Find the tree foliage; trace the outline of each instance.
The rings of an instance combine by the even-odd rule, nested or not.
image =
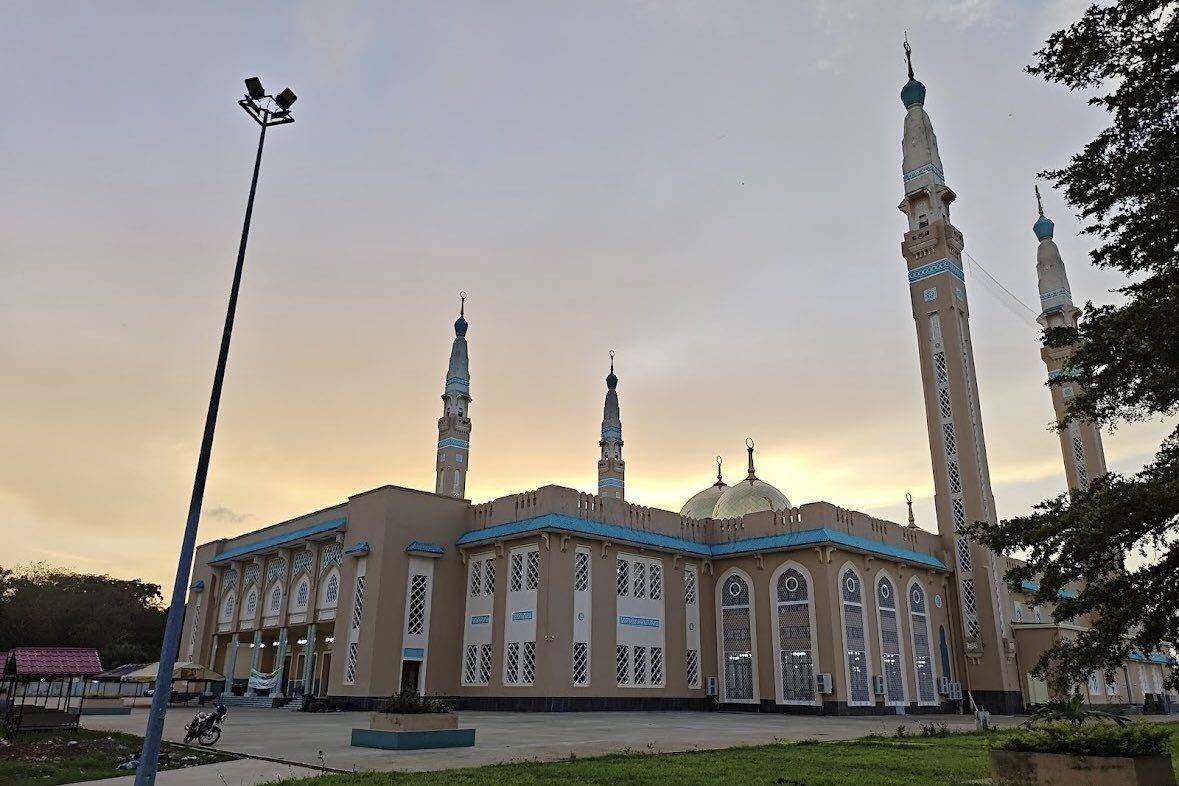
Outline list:
[[[145,583],[139,580],[119,580],[107,576],[83,574],[38,565],[14,571],[0,568],[0,652],[16,646],[72,646],[95,647],[105,668],[135,662],[155,662],[162,642],[165,617],[159,585]]]
[[[1155,0],[1125,0],[1112,4],[1090,6],[1079,21],[1051,36],[1026,71],[1076,91],[1094,91],[1088,103],[1107,111],[1112,122],[1061,169],[1041,173],[1058,186],[1085,222],[1083,232],[1100,240],[1090,255],[1094,264],[1126,274],[1120,304],[1086,304],[1079,329],[1054,328],[1044,331],[1047,346],[1074,349],[1066,372],[1050,384],[1072,383],[1074,391],[1059,429],[1075,418],[1112,428],[1120,422],[1175,417],[1179,408],[1179,2]],[[1131,478],[1113,473],[1093,480],[1088,488],[1039,503],[1030,514],[991,525],[978,521],[967,532],[996,552],[1025,551],[1028,563],[1007,572],[1012,587],[1033,578],[1041,584],[1033,602],[1055,604],[1054,620],[1082,619],[1090,629],[1049,649],[1034,669],[1061,690],[1084,682],[1093,671],[1112,672],[1131,654],[1168,650],[1179,638],[1179,431],[1166,437],[1153,461]],[[1083,587],[1075,597],[1059,598],[1057,592],[1072,583]]]

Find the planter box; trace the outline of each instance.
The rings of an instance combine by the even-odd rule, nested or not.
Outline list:
[[[457,729],[458,717],[452,713],[431,713],[403,714],[375,712],[371,714],[370,729],[386,731],[428,731]]]
[[[989,755],[990,772],[995,782],[1033,786],[1177,786],[1170,755],[1135,757],[1089,757],[1060,754],[990,750]]]

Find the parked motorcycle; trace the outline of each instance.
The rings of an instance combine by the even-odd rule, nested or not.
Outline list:
[[[202,746],[212,746],[218,741],[221,735],[221,725],[227,713],[227,708],[218,700],[213,711],[198,712],[190,724],[185,727],[186,735],[183,742],[187,744],[196,739]]]

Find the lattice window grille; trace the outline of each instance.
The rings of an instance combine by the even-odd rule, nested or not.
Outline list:
[[[948,381],[946,361],[944,352],[937,351],[934,356],[935,375],[938,386],[946,385]]]
[[[630,595],[630,562],[621,558],[617,560],[617,595],[621,597],[625,597]]]
[[[354,684],[356,679],[357,672],[358,642],[349,642],[347,650],[346,663],[344,679],[346,684]]]
[[[646,577],[646,564],[642,562],[635,562],[633,566],[633,573],[634,577],[633,592],[634,597],[638,598],[642,598],[646,597],[646,588],[647,584]]]
[[[261,567],[256,563],[251,563],[245,567],[243,577],[244,575],[244,583],[248,584],[252,582],[256,582],[260,576],[261,572]]]
[[[946,455],[955,455],[957,452],[954,425],[951,421],[943,424],[943,431],[945,446]]]
[[[510,590],[514,592],[522,591],[523,583],[523,554],[519,553],[515,553],[511,555]]]
[[[950,418],[952,414],[948,388],[940,388],[938,392],[939,398],[939,408],[943,418]]]
[[[684,574],[685,590],[685,605],[694,605],[697,601],[697,593],[696,572],[693,570],[685,570]]]
[[[292,566],[292,571],[296,574],[310,570],[313,558],[311,551],[302,551],[293,557]]]
[[[474,684],[477,672],[478,650],[478,645],[474,644],[468,644],[465,648],[465,652],[463,678],[463,685],[469,685]]]
[[[753,699],[753,648],[749,589],[744,579],[734,575],[725,580],[722,596],[722,614],[724,690],[726,700],[748,701]]]
[[[221,617],[222,621],[227,621],[232,619],[235,610],[236,602],[236,594],[231,593],[225,598]]]
[[[850,687],[849,700],[865,704],[870,701],[869,676],[866,649],[866,641],[861,589],[859,579],[849,570],[844,573],[841,579],[841,590],[843,602],[845,648]]]
[[[238,579],[238,574],[236,570],[227,570],[223,576],[223,590],[228,590],[233,588],[237,585]]]
[[[354,605],[351,624],[352,630],[358,630],[360,627],[364,607],[365,595],[365,575],[356,577]]]
[[[279,557],[272,560],[268,563],[266,577],[268,582],[281,577],[285,574],[286,568],[286,561],[284,557]]]
[[[647,666],[647,648],[644,646],[635,646],[633,649],[633,682],[637,685],[644,685],[648,684]]]
[[[588,643],[582,642],[577,642],[573,643],[572,665],[573,685],[587,685],[589,682],[589,647]]]
[[[335,542],[326,546],[321,553],[321,558],[320,562],[321,572],[328,569],[331,565],[340,566],[342,558],[342,543]]]
[[[328,581],[325,594],[326,603],[330,605],[334,605],[338,602],[339,586],[339,575],[333,574]]]
[[[245,609],[245,613],[247,617],[251,617],[255,614],[257,606],[257,593],[255,590],[251,590],[247,596],[247,599]]]
[[[474,561],[470,563],[470,574],[469,597],[479,597],[482,589],[482,561]]]
[[[519,680],[519,663],[520,655],[518,642],[508,642],[506,650],[506,666],[505,683],[513,685],[518,684]]]
[[[489,558],[484,561],[484,568],[483,591],[485,595],[490,596],[494,594],[496,575],[496,570],[494,558]]]
[[[427,576],[419,574],[414,574],[411,579],[409,611],[407,618],[407,633],[414,635],[419,635],[423,633],[426,602]]]
[[[188,646],[188,652],[189,658],[191,661],[196,643],[196,638],[200,619],[201,603],[199,599],[195,603],[193,622],[191,627],[190,638]]]
[[[690,649],[686,651],[686,672],[689,687],[695,688],[700,686],[699,657],[699,651],[694,649]]]
[[[584,592],[589,590],[590,555],[585,552],[579,551],[575,553],[574,591]]]
[[[954,531],[956,532],[966,525],[964,502],[961,498],[953,498],[951,502],[954,525]]]
[[[779,657],[782,677],[783,698],[788,701],[810,701],[814,699],[814,688],[809,602],[805,578],[796,570],[790,567],[781,574],[777,582],[777,601]]]
[[[883,669],[885,680],[886,700],[890,703],[904,703],[905,697],[903,674],[904,667],[900,638],[900,626],[895,607],[895,596],[891,583],[883,576],[878,583],[878,605],[877,609],[881,640]]]
[[[523,642],[521,654],[521,684],[531,685],[534,681],[535,673],[535,651],[536,645],[534,641]]]
[[[492,645],[488,643],[480,645],[479,670],[479,684],[488,685],[490,680],[492,665]]]
[[[1079,486],[1083,489],[1087,488],[1089,482],[1085,462],[1085,455],[1082,440],[1075,435],[1072,439],[1074,456],[1075,460],[1077,477]]]
[[[971,558],[969,541],[963,538],[956,538],[955,540],[960,570],[965,573],[971,573]]]
[[[538,589],[540,572],[539,563],[539,552],[534,550],[527,553],[526,590],[534,590]]]
[[[663,649],[660,647],[650,647],[650,667],[651,685],[656,686],[661,686],[664,684],[663,663]]]
[[[954,459],[947,459],[947,470],[950,483],[950,489],[951,493],[962,493],[961,479],[958,466],[958,462]]]
[[[310,585],[308,581],[304,580],[298,586],[296,592],[296,603],[299,608],[305,608],[309,602]]]
[[[630,663],[629,652],[630,648],[626,645],[617,645],[616,650],[616,669],[617,685],[622,686],[631,684],[630,679]]]
[[[649,575],[650,579],[650,598],[653,600],[662,600],[662,566],[654,563],[650,565]]]
[[[918,701],[925,703],[936,701],[936,692],[934,682],[933,661],[924,594],[919,586],[913,585],[910,591],[910,621],[912,632],[914,665],[917,678]]]
[[[962,597],[964,609],[966,613],[966,623],[968,635],[973,638],[980,637],[980,627],[978,617],[977,603],[974,588],[973,580],[969,578],[963,578],[961,581]]]
[[[269,609],[271,613],[276,613],[280,610],[282,598],[282,592],[281,587],[276,586],[271,591]]]

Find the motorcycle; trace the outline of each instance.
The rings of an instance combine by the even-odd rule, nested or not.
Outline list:
[[[218,741],[221,735],[221,725],[227,713],[227,709],[219,700],[215,706],[214,711],[198,712],[190,724],[185,726],[186,734],[184,740],[185,745],[196,739],[203,746],[212,746]]]

